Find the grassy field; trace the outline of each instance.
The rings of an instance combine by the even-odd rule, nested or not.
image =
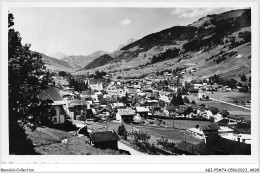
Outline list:
[[[252,119],[251,118],[251,112],[252,111],[248,110],[234,106],[227,104],[214,101],[211,100],[207,101],[200,101],[198,97],[193,95],[187,95],[187,96],[191,102],[193,99],[198,105],[203,104],[214,107],[217,107],[220,111],[222,110],[226,110],[231,114],[235,116],[242,117],[243,117],[248,120]],[[243,97],[248,97],[244,95],[240,96],[236,96],[240,98]],[[231,97],[231,94],[226,95],[229,97]],[[231,103],[234,101],[230,101]],[[224,95],[224,93],[221,94]],[[230,92],[225,92],[228,93]],[[222,93],[217,93],[220,94]],[[234,97],[236,97],[235,95]]]
[[[185,134],[186,136],[186,140],[193,143],[198,143],[201,141],[200,140],[194,137],[189,133],[186,130],[186,129],[194,127],[198,124],[201,126],[208,125],[209,123],[210,122],[200,121],[179,120],[175,120],[174,122],[174,126],[175,128],[163,127],[159,126],[155,127],[149,126],[141,126],[137,124],[132,125],[134,126],[128,124],[124,124],[126,128],[126,130],[131,132],[133,126],[133,131],[137,131],[141,130],[146,132],[151,135],[151,138],[149,142],[154,143],[163,136],[167,138],[171,141],[178,142],[176,143],[183,141],[181,140],[185,140]],[[100,123],[94,123],[93,125],[93,129],[97,131],[101,131],[106,130],[106,124],[107,123],[104,122]],[[108,130],[115,130],[117,133],[118,127],[122,124],[112,122],[108,122]],[[165,121],[171,127],[172,127],[172,120],[162,120]],[[92,127],[91,125],[87,126],[91,129]],[[178,128],[185,129],[183,130],[179,130]]]
[[[206,126],[211,122],[207,121],[199,121],[195,120],[197,121],[189,120],[173,120],[175,121],[171,120],[162,120],[167,123],[165,124],[171,127],[172,127],[174,123],[174,127],[181,129],[187,129],[195,127],[197,125],[202,126]]]
[[[59,143],[55,143],[47,146],[36,147],[36,149],[35,150],[40,153],[46,155],[120,155],[125,153],[122,151],[117,151],[109,149],[103,150],[89,145],[88,142],[88,138],[84,136],[82,137],[75,137],[69,138],[66,144]]]
[[[225,78],[231,78],[240,79],[239,74],[246,74],[247,78],[251,75],[250,71],[251,67],[251,59],[248,59],[248,56],[251,55],[251,43],[247,43],[228,51],[237,51],[237,55],[238,53],[244,56],[241,58],[236,58],[236,55],[230,57],[224,62],[217,64],[213,60],[206,61],[210,56],[218,54],[222,50],[226,51],[226,48],[224,48],[224,45],[220,45],[208,51],[199,53],[195,52],[189,53],[192,58],[188,59],[184,59],[179,62],[178,61],[179,58],[171,59],[138,69],[133,69],[133,68],[129,71],[120,71],[127,67],[137,67],[142,64],[146,64],[152,56],[157,54],[161,52],[152,48],[152,49],[146,52],[146,57],[143,57],[144,53],[140,53],[140,56],[134,58],[130,61],[124,62],[120,62],[113,64],[109,64],[93,69],[74,72],[73,75],[80,74],[86,74],[88,70],[89,72],[93,72],[97,70],[101,71],[102,70],[107,71],[114,70],[118,70],[113,78],[117,78],[118,76],[125,77],[138,76],[140,75],[158,71],[162,69],[174,69],[178,67],[185,66],[189,66],[188,70],[196,67],[197,71],[191,74],[185,74],[186,77],[191,79],[200,78],[207,78],[213,74],[217,74]],[[110,66],[114,67],[112,69],[108,68]],[[195,64],[193,65],[187,65],[189,64]]]
[[[94,122],[93,125],[93,130],[96,131],[106,131],[107,129],[109,130],[113,130],[117,132],[118,128],[121,124],[119,123],[111,122],[105,123],[107,122]],[[131,131],[132,130],[132,126],[128,124],[124,124],[126,128],[127,131]],[[88,129],[92,129],[92,125],[88,125]],[[134,130],[137,131],[138,129],[133,126]]]
[[[86,137],[79,137],[75,136],[71,133],[49,128],[38,128],[34,131],[26,130],[29,140],[30,138],[35,146],[35,151],[40,154],[45,155],[116,155],[127,154],[127,152],[122,150],[117,151],[108,149],[104,150],[90,146],[88,142],[90,140]],[[151,135],[149,142],[152,143],[156,143],[162,136],[169,139],[169,141],[178,143],[184,140],[196,144],[202,141],[192,136],[192,134],[188,133],[185,129],[191,128],[198,124],[202,126],[208,124],[208,122],[197,121],[181,120],[175,120],[174,123],[175,128],[164,127],[160,126],[155,127],[147,126],[141,126],[137,124],[132,125],[128,124],[124,124],[127,131],[137,131],[141,130],[146,132]],[[107,129],[116,131],[121,124],[112,122],[102,122],[100,123],[94,123],[93,128],[96,131],[102,131]],[[170,125],[172,120],[163,120]],[[67,143],[62,143],[62,139],[67,139]],[[88,125],[88,128],[92,129],[92,126],[92,125]],[[127,138],[131,141],[131,135]],[[177,129],[182,128],[183,130]]]
[[[215,92],[212,94],[207,94],[209,97],[223,101],[229,102],[230,103],[234,103],[234,101],[243,101],[248,102],[246,101],[251,100],[251,94],[249,93],[245,93],[233,91],[229,92]]]
[[[158,125],[158,123],[156,119],[154,124],[157,126],[148,126],[151,127],[158,128],[163,129],[163,128],[167,129],[172,128],[173,124],[174,123],[174,127],[180,129],[187,129],[195,127],[197,124],[201,126],[205,126],[209,124],[211,122],[207,121],[203,121],[183,120],[174,120],[174,122],[173,121],[173,120],[166,119],[162,119],[162,122],[165,122],[165,125],[162,126]],[[100,122],[102,123],[94,123],[93,125],[93,129],[96,131],[101,131],[106,130],[106,123],[104,122]],[[113,130],[117,132],[118,128],[121,124],[120,123],[108,122],[108,130]],[[132,131],[132,125],[124,123],[125,126],[127,131]],[[140,126],[141,125],[135,124],[133,124],[133,129],[134,131],[138,131]],[[87,126],[89,127],[87,128],[92,129],[92,126],[90,125]]]
[[[168,138],[170,142],[171,141],[177,143],[181,142],[181,141],[185,140],[185,135],[186,137],[186,141],[195,144],[197,144],[201,142],[202,141],[192,136],[192,134],[191,134],[185,130],[172,129],[166,128],[157,128],[151,127],[139,126],[138,128],[143,131],[147,132],[150,136],[151,134],[151,140],[150,138],[149,142],[154,143],[163,136],[164,138]]]
[[[38,128],[34,131],[29,130],[31,129],[26,129],[26,133],[28,134],[28,138],[32,140],[33,144],[36,146],[51,145],[49,144],[59,143],[64,139],[66,139],[71,137],[74,136],[70,133],[59,130],[48,128]]]

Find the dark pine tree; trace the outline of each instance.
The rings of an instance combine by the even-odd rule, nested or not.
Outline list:
[[[184,105],[184,102],[181,94],[181,90],[178,89],[176,100],[177,105]]]
[[[173,93],[173,95],[172,99],[170,103],[170,105],[174,106],[178,106],[177,102],[177,98],[175,93]]]

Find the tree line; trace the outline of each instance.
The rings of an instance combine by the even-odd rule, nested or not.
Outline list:
[[[68,80],[69,82],[69,86],[70,88],[74,88],[74,91],[79,91],[77,92],[82,91],[87,91],[85,90],[90,89],[87,82],[77,79],[76,79],[72,77],[71,76]]]

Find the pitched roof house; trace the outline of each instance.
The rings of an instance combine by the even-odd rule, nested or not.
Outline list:
[[[204,139],[206,141],[209,136],[215,136],[219,134],[219,130],[221,130],[218,124],[216,123],[210,123],[209,125],[200,127],[199,125],[198,125],[193,128],[188,129],[189,132],[193,133],[196,137],[200,139]]]
[[[96,111],[96,115],[106,114],[108,117],[112,112],[113,111],[111,107],[111,106],[108,105]]]
[[[46,100],[48,99],[54,101],[59,101],[63,100],[60,94],[59,93],[59,89],[58,89],[54,87],[50,87],[49,85],[49,87],[41,92],[40,91],[39,98],[42,100]]]
[[[216,123],[212,123],[207,126],[202,126],[201,128],[203,131],[205,135],[215,134],[219,132],[218,131],[220,128],[218,124]]]
[[[116,114],[116,120],[120,123],[124,122],[122,121],[127,122],[132,122],[135,115],[136,115],[135,111],[131,108],[127,108],[123,109],[118,109],[118,112]]]
[[[111,103],[111,105],[113,109],[118,108],[116,109],[124,108],[126,106],[122,103]]]
[[[150,112],[149,108],[145,107],[141,107],[137,106],[136,109],[136,113],[137,113],[142,117],[147,117],[149,112]]]
[[[149,108],[143,107],[136,107],[136,109],[137,113],[144,112],[149,112],[150,111]]]
[[[174,147],[176,153],[177,152],[178,154],[193,155],[194,153],[194,144],[190,143],[186,141],[183,141],[179,143]]]
[[[121,140],[115,131],[102,131],[100,132],[96,132],[90,133],[90,140],[91,144],[94,144],[94,146],[99,148],[106,149],[112,149],[117,150],[118,148],[118,140]]]
[[[207,140],[207,142],[202,142],[194,146],[194,154],[201,155],[250,155],[251,153],[251,145],[240,142],[235,141],[223,138],[217,135],[213,135],[215,136],[210,136]]]
[[[65,110],[64,109],[65,104],[66,106],[66,101],[64,101],[59,93],[59,89],[58,89],[54,87],[48,87],[47,89],[42,91],[39,95],[39,98],[44,101],[45,100],[49,101],[49,99],[52,103],[51,104],[51,108],[55,116],[52,117],[52,120],[53,124],[60,124],[65,123],[65,118],[67,114]]]
[[[82,105],[87,105],[87,101],[86,100],[82,100],[74,99],[75,100],[70,100],[68,104],[70,108],[71,107]]]

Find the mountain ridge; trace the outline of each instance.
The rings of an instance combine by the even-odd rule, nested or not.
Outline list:
[[[42,53],[39,53],[41,56],[44,63],[47,68],[48,69],[52,71],[65,71],[72,72],[74,71],[73,67],[66,62],[52,57],[46,55]]]
[[[209,65],[213,67],[219,64],[214,64],[213,60],[222,63],[227,63],[222,56],[213,57],[216,53],[226,52],[240,46],[250,42],[251,40],[251,9],[240,9],[238,10],[233,10],[219,14],[208,15],[203,17],[189,25],[185,26],[175,26],[147,35],[140,39],[124,47],[117,51],[110,53],[109,56],[114,57],[104,61],[105,63],[98,64],[99,61],[92,62],[91,66],[83,69],[90,71],[97,70],[103,70],[118,74],[123,75],[122,70],[130,69],[132,68],[131,72],[126,70],[124,75],[139,75],[148,71],[146,69],[160,70],[165,66],[161,64],[169,63],[171,68],[175,68],[184,63],[181,62],[187,62],[192,61],[198,57],[202,56],[201,63],[213,62]],[[171,57],[171,53],[166,54],[167,50],[176,50],[173,57]],[[84,70],[74,74],[85,74]],[[242,58],[239,62],[244,61],[250,63]],[[251,52],[247,51],[246,56]],[[157,59],[156,62],[152,60]],[[142,68],[144,72],[141,71]]]
[[[78,67],[75,69],[81,69],[91,62],[95,59],[107,53],[109,53],[104,51],[98,50],[100,51],[96,51],[88,55],[73,55],[63,58],[62,60],[67,62],[72,66]]]
[[[118,50],[119,50],[124,47],[138,40],[138,39],[131,38],[124,44],[120,44],[117,49]]]
[[[47,56],[60,60],[68,56],[60,52],[57,52],[49,55],[47,55]]]
[[[90,63],[86,66],[85,65],[84,69],[88,69],[93,68],[104,65],[105,64],[114,58],[112,58],[112,57],[107,54],[105,54],[101,56],[100,57],[95,59]]]

